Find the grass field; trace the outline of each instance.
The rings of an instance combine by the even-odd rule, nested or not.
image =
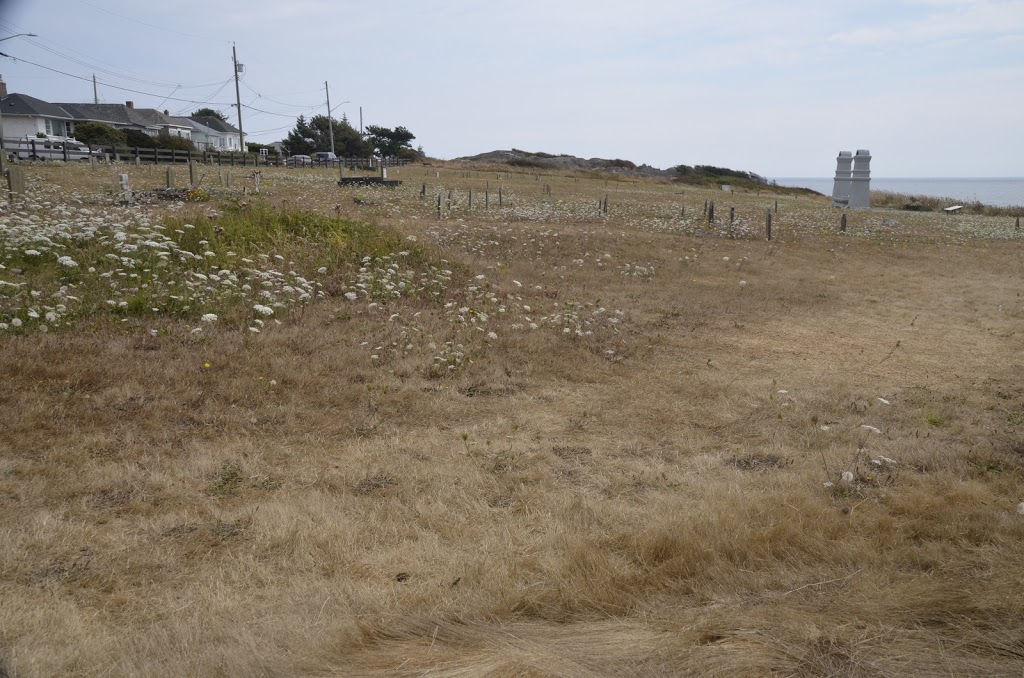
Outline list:
[[[232,168],[232,188],[222,187],[218,167],[199,169],[210,201],[114,205],[116,174],[128,171],[136,191],[161,186],[164,168],[25,166],[30,191],[0,213],[0,676],[789,676],[1020,675],[1024,659],[1024,250],[1011,218],[877,210],[849,213],[847,234],[826,199],[752,192],[731,194],[664,183],[536,174],[507,168],[438,163],[393,170],[399,189],[339,188],[331,170],[264,170],[258,196],[247,169]],[[764,240],[765,212],[772,209],[774,239]],[[703,216],[706,200],[715,201],[715,225]]]

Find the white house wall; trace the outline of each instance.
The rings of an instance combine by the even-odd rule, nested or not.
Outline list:
[[[35,117],[13,116],[5,116],[3,119],[3,135],[5,139],[18,139],[26,137],[34,137],[39,133],[45,134],[45,124],[41,118]]]

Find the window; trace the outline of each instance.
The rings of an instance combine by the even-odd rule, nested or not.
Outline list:
[[[64,121],[48,119],[45,119],[45,124],[46,134],[53,136],[67,136],[67,127]]]

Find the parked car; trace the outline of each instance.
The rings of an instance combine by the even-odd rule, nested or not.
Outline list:
[[[312,158],[308,155],[299,154],[301,155],[292,155],[287,160],[287,166],[291,167],[300,166],[311,166],[313,162]]]
[[[13,143],[5,143],[8,159],[51,160],[81,160],[88,161],[90,156],[102,157],[102,153],[98,150],[90,151],[88,146],[72,138],[63,138],[53,137],[39,138],[25,137]]]
[[[334,165],[338,160],[338,158],[334,152],[316,152],[313,159],[319,164]]]

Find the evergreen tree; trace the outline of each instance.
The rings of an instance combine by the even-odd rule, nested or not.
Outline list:
[[[193,118],[211,117],[219,119],[223,122],[227,122],[226,116],[219,111],[206,107],[197,110],[192,113]]]
[[[417,151],[413,150],[410,142],[416,138],[409,130],[402,126],[391,129],[379,126],[369,125],[367,129],[367,140],[380,157],[389,157],[412,158],[417,157]]]
[[[311,155],[318,151],[331,151],[330,129],[333,125],[335,153],[340,157],[368,157],[373,149],[348,122],[346,117],[339,121],[334,119],[328,120],[327,116],[317,115],[308,120],[301,116],[297,119],[296,126],[288,135],[282,144],[290,155],[301,154]]]

